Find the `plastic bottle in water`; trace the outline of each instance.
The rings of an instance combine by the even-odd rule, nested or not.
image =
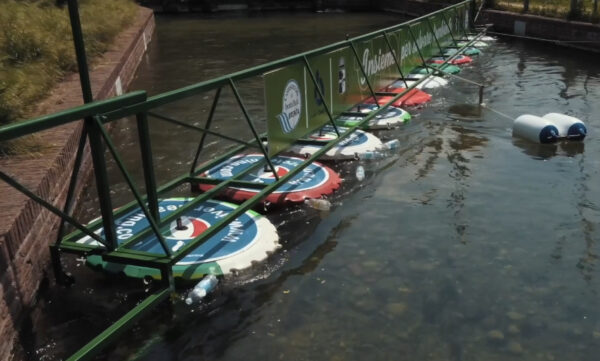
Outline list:
[[[399,141],[398,139],[394,139],[389,141],[385,143],[384,144],[385,148],[390,149],[395,149],[399,147]]]
[[[363,166],[361,165],[359,165],[356,169],[356,170],[355,174],[358,181],[360,181],[364,180],[365,176],[365,171]]]
[[[361,159],[372,160],[384,158],[384,154],[382,152],[376,151],[370,151],[360,154],[360,157]]]
[[[206,275],[188,294],[185,300],[186,304],[190,305],[197,301],[198,301],[205,297],[209,292],[213,290],[216,285],[217,285],[218,281],[217,277],[214,275]]]
[[[331,207],[331,203],[327,200],[323,199],[308,198],[303,202],[312,208],[322,211],[329,211]]]

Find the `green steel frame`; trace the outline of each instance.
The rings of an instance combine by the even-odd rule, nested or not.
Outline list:
[[[427,66],[410,26],[419,21],[428,21],[427,17],[451,9],[455,10],[473,2],[468,0],[411,21],[272,62],[148,98],[145,92],[137,91],[106,100],[92,102],[90,87],[76,0],[68,0],[85,105],[61,112],[6,126],[0,128],[0,141],[5,141],[84,119],[79,143],[65,203],[60,210],[22,185],[10,175],[0,170],[0,179],[61,218],[58,237],[51,247],[52,264],[58,282],[68,282],[69,278],[63,271],[60,259],[62,252],[81,255],[100,254],[105,261],[156,268],[161,272],[161,288],[142,302],[72,356],[68,360],[86,360],[93,357],[144,314],[168,298],[175,288],[172,272],[172,266],[244,212],[251,208],[329,150],[427,78],[423,78],[402,92],[393,94],[392,100],[365,116],[360,123],[342,132],[336,127],[331,111],[324,101],[325,109],[338,135],[337,139],[324,143],[322,148],[284,176],[278,178],[263,141],[264,135],[259,135],[236,87],[236,82],[296,62],[303,62],[322,100],[324,97],[308,61],[308,57],[347,47],[351,48],[367,81],[368,77],[354,46],[355,42],[383,36],[390,50],[393,50],[387,33],[403,28],[408,28],[414,43],[417,47],[423,66]],[[179,125],[202,133],[190,171],[160,186],[156,184],[149,130],[149,117]],[[229,186],[251,187],[261,190],[258,194],[239,205],[235,210],[180,249],[174,252],[167,247],[163,236],[170,223],[198,204],[215,196]],[[105,124],[128,116],[135,116],[146,190],[145,195],[140,192],[125,166]],[[73,200],[86,144],[90,147],[102,218],[84,226],[72,217]],[[223,86],[230,86],[253,136],[251,140],[241,140],[210,130]],[[157,107],[215,89],[213,102],[204,129],[152,111]],[[265,159],[225,182],[202,177],[200,174],[226,159],[249,148],[258,148]],[[181,184],[192,184],[209,183],[216,185],[212,189],[197,196],[192,201],[162,219],[158,211],[158,199]],[[117,210],[113,210],[104,155],[105,147],[109,150],[135,199]],[[118,246],[116,239],[114,219],[135,208],[139,207],[148,219],[151,226]],[[198,167],[198,161],[208,133],[240,144],[218,158]],[[267,185],[239,180],[246,174],[266,165],[277,178],[273,184]],[[165,253],[161,254],[138,251],[128,248],[152,234],[156,237]],[[98,246],[85,245],[75,241],[87,235],[102,245]],[[482,32],[446,60],[444,64],[457,56],[480,37]],[[77,229],[68,235],[63,235],[65,222]],[[395,52],[391,51],[401,76],[404,78]],[[104,230],[104,239],[95,233],[101,226]],[[372,98],[382,93],[377,93],[368,82]],[[444,18],[454,41],[454,35],[448,21]],[[462,29],[464,35],[469,33],[469,29]]]

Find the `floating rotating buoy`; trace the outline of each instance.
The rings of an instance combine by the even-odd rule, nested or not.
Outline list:
[[[419,89],[415,89],[413,88],[406,93],[391,104],[395,107],[412,106],[421,105],[431,100],[431,95]],[[377,100],[378,104],[382,105],[392,100],[394,96],[386,95],[381,96],[377,96]],[[394,93],[401,93],[407,89],[402,87],[394,88],[389,87],[384,89],[384,91]],[[364,101],[364,103],[369,104],[374,104],[375,102],[372,96]]]
[[[363,129],[375,130],[380,129],[390,129],[409,122],[411,118],[410,113],[403,109],[392,106],[389,106],[384,110],[369,121],[367,125],[363,126]],[[349,127],[356,125],[364,119],[364,116],[348,115],[342,115],[335,120],[337,125]],[[364,113],[366,115],[374,110],[378,109],[378,106],[374,104],[359,104],[350,110],[351,112]]]
[[[489,46],[489,44],[483,41],[479,41],[476,41],[469,46],[471,46],[479,48],[484,48]],[[461,41],[457,42],[456,46],[461,47],[467,46],[466,45],[470,42],[466,41]]]
[[[538,116],[525,114],[515,119],[513,126],[513,136],[520,137],[538,143],[553,143],[557,141],[559,136],[559,132],[556,126],[549,120]]]
[[[460,67],[456,66],[457,65],[446,64],[442,65],[434,63],[431,63],[427,65],[433,68],[438,68],[443,71],[450,74],[457,74],[461,71]],[[417,67],[410,72],[411,76],[413,74],[430,74],[435,72],[436,70],[426,67]]]
[[[274,251],[280,247],[278,234],[273,224],[265,217],[253,211],[246,211],[233,221],[203,243],[173,266],[173,276],[178,279],[189,280],[199,279],[208,274],[220,275],[250,267],[252,263],[264,260]],[[174,252],[180,249],[238,207],[231,203],[209,200],[195,206],[170,225],[168,233],[163,235],[167,246]],[[92,268],[115,274],[121,273],[133,278],[142,278],[151,277],[159,280],[161,276],[157,269],[133,265],[127,265],[103,261],[100,255],[87,256],[86,264]],[[117,237],[120,244],[149,227],[149,222],[138,207],[115,220]],[[193,200],[193,198],[172,198],[159,201],[159,215],[163,218]],[[165,253],[155,236],[152,234],[128,248],[132,250],[161,254]],[[85,237],[76,242],[88,245],[104,247],[89,237]],[[103,236],[102,229],[99,236]]]
[[[455,65],[460,65],[469,64],[473,62],[472,58],[468,56],[464,55],[458,55],[453,59],[447,62],[450,64]],[[442,64],[446,61],[446,57],[434,57],[430,59],[429,58],[428,63],[433,64]]]
[[[583,140],[587,134],[587,130],[584,123],[580,119],[563,114],[557,113],[549,113],[541,117],[548,120],[558,129],[558,133],[559,137],[568,139],[569,140]]]
[[[492,41],[496,41],[497,39],[493,37],[489,36],[482,36],[477,40],[485,42]],[[474,35],[470,35],[466,37],[467,41],[469,41],[473,40],[478,36]]]
[[[328,167],[314,161],[264,199],[273,204],[283,205],[287,203],[301,203],[307,198],[320,198],[324,195],[330,195],[340,186],[341,180],[338,174]],[[205,172],[200,176],[222,180],[228,180],[245,171],[250,167],[264,159],[263,154],[242,154],[233,157],[217,165]],[[302,158],[283,156],[277,156],[270,159],[279,177],[283,176],[304,162]],[[237,202],[242,202],[257,194],[262,190],[255,188],[229,187],[219,195]],[[261,168],[242,176],[240,180],[269,184],[274,183],[276,179],[270,168],[259,167]],[[210,190],[215,185],[209,184],[199,184],[198,188],[202,191]]]
[[[339,143],[324,154],[320,159],[329,159],[336,160],[353,159],[361,156],[366,153],[371,153],[383,148],[383,144],[379,138],[372,134],[357,130]],[[337,139],[337,134],[332,125],[326,125],[320,130],[309,135],[308,139],[317,141],[321,141],[325,142]],[[317,144],[294,144],[289,151],[298,155],[314,154],[324,146]],[[342,127],[337,127],[341,134],[349,128]]]
[[[417,85],[416,88],[421,89],[432,89],[437,88],[448,85],[448,80],[438,76],[430,75],[427,79]],[[419,80],[428,74],[410,74],[407,79],[403,80],[399,80],[390,85],[387,90],[395,88],[401,88],[404,86],[411,86],[415,84]]]
[[[472,47],[468,47],[462,51],[462,53],[468,56],[476,56],[481,55],[481,51],[479,49]],[[443,56],[448,57],[453,55],[457,53],[458,52],[458,48],[445,48],[443,52]]]

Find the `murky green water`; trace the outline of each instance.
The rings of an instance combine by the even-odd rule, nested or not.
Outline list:
[[[299,207],[268,216],[279,228],[284,250],[238,280],[227,280],[208,304],[193,309],[177,302],[170,312],[155,312],[100,359],[123,360],[468,360],[595,360],[600,352],[598,242],[600,234],[600,69],[598,56],[550,46],[500,40],[460,74],[466,78],[491,84],[484,93],[487,106],[513,117],[525,113],[565,112],[585,120],[590,134],[583,144],[533,145],[511,138],[511,121],[484,109],[480,119],[449,116],[450,109],[464,113],[466,104],[477,103],[477,88],[453,78],[447,88],[432,91],[434,102],[413,112],[413,123],[400,129],[377,134],[384,139],[398,138],[402,145],[391,158],[364,164],[368,178],[361,183],[354,179],[355,162],[336,166],[346,179],[328,214]],[[347,32],[355,34],[391,24],[396,18],[384,15],[279,15],[271,17],[227,19],[158,18],[157,35],[133,86],[158,93],[338,40]],[[157,167],[163,180],[188,167],[198,137],[177,128],[153,127],[155,150],[168,154],[157,158]],[[187,120],[205,113],[211,98],[190,101],[164,110]],[[262,113],[262,92],[251,93],[261,82],[251,82],[243,89],[258,120]],[[218,125],[230,132],[242,115],[236,113]],[[114,292],[106,282],[95,281],[95,292]],[[234,100],[225,100],[223,117],[227,117]],[[211,157],[222,145],[214,142],[205,157]],[[128,304],[126,289],[114,298]],[[330,37],[318,35],[317,28],[335,32]],[[123,201],[122,188],[114,188],[118,200]],[[114,135],[126,140],[124,126]],[[183,155],[177,163],[173,155]]]

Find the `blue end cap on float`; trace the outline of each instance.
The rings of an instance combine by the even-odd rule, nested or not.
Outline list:
[[[551,125],[547,125],[540,131],[539,136],[540,143],[553,143],[557,142],[559,133],[557,128],[556,127]]]
[[[583,123],[575,123],[569,127],[567,134],[567,139],[572,140],[582,140],[586,137],[587,133],[587,129]]]

